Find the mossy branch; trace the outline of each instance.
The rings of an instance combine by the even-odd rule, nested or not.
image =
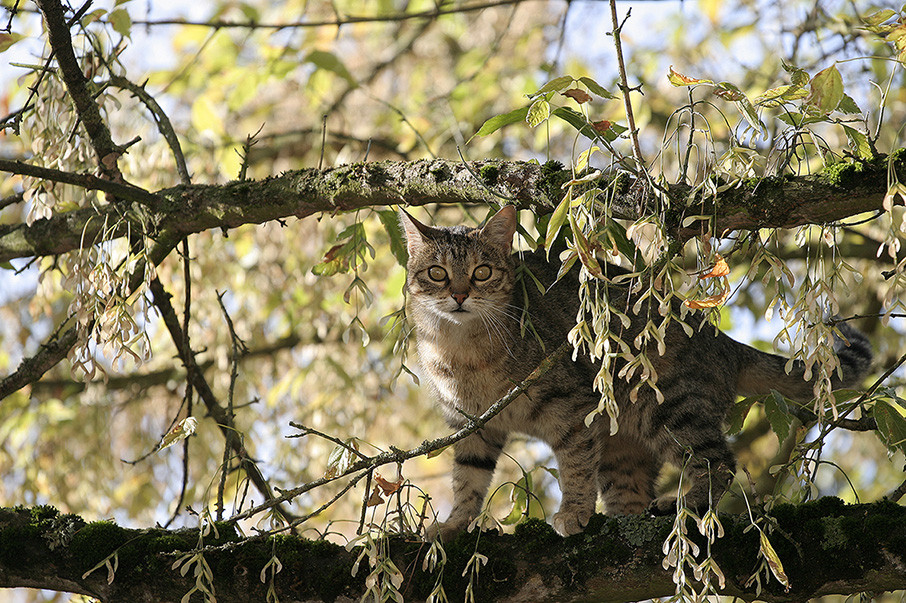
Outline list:
[[[265,601],[267,585],[259,577],[274,554],[283,566],[272,582],[280,601],[356,601],[364,594],[367,563],[353,577],[351,571],[360,550],[288,535],[241,538],[227,524],[218,524],[219,538],[209,537],[199,551],[197,530],[126,529],[109,522],[88,523],[76,516],[59,514],[50,507],[0,509],[0,587],[28,587],[87,594],[104,602],[145,601],[176,602],[193,587],[194,578],[171,568],[175,560],[188,553],[200,552],[213,571],[213,585],[218,602]],[[532,519],[518,526],[514,535],[481,534],[464,534],[444,546],[448,559],[442,583],[450,600],[462,600],[468,579],[461,576],[476,547],[488,558],[476,585],[475,599],[486,602],[533,601],[629,601],[670,596],[675,592],[670,574],[661,567],[663,544],[674,518],[618,517],[595,515],[584,532],[564,540],[542,521]],[[726,534],[712,546],[712,555],[728,580],[721,594],[779,603],[799,601],[824,595],[906,589],[906,508],[889,502],[847,506],[837,499],[824,499],[800,506],[780,505],[770,513],[777,526],[769,535],[792,586],[788,593],[775,581],[762,579],[765,589],[759,594],[743,586],[758,565],[759,536],[746,516],[720,515]],[[389,543],[389,554],[406,578],[400,589],[408,601],[424,601],[437,578],[421,568],[428,546],[414,538],[393,537]],[[85,574],[114,553],[118,564],[113,576],[104,568]]]
[[[560,186],[572,176],[559,165],[509,161],[458,162],[443,160],[422,160],[411,162],[371,162],[321,170],[305,169],[262,180],[234,182],[223,185],[182,185],[152,193],[131,187],[117,192],[120,199],[133,203],[77,210],[27,224],[0,226],[0,260],[58,254],[95,243],[102,223],[121,224],[108,236],[123,236],[130,221],[133,227],[147,225],[155,233],[166,232],[177,238],[214,228],[226,229],[291,217],[303,218],[319,213],[332,213],[401,204],[412,205],[471,203],[499,203],[501,197],[511,199],[520,209],[529,209],[539,215],[552,212],[563,193]],[[683,229],[682,222],[689,216],[714,216],[716,233],[740,229],[783,228],[838,221],[857,214],[881,209],[886,187],[886,166],[878,164],[848,164],[815,176],[787,177],[742,184],[703,201],[686,185],[669,186],[668,227],[682,238],[695,234],[695,226]],[[639,205],[638,188],[629,184],[612,202],[614,216],[633,220],[653,210]],[[83,183],[59,177],[50,179],[100,189],[99,182]],[[24,173],[9,161],[0,168],[15,173]]]

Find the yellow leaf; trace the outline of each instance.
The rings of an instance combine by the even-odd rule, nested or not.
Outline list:
[[[176,425],[162,439],[158,450],[162,450],[178,442],[187,438],[191,435],[195,433],[197,425],[197,418],[189,416],[185,418]]]
[[[729,296],[730,290],[728,287],[719,293],[700,300],[687,300],[683,303],[688,307],[694,309],[703,309],[716,307],[723,304]]]
[[[670,68],[670,72],[668,75],[668,79],[673,86],[690,86],[698,84],[713,84],[713,80],[692,78],[690,77],[676,72],[671,64]]]
[[[726,276],[729,274],[730,270],[726,261],[717,253],[715,262],[708,271],[699,276],[700,279],[719,277]]]
[[[771,572],[780,583],[784,585],[786,592],[790,591],[790,583],[778,555],[774,549],[765,533],[761,530],[760,535],[760,544],[761,552],[768,564]]]

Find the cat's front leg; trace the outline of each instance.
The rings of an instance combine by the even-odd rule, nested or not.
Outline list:
[[[552,521],[554,529],[563,536],[569,536],[580,532],[584,529],[595,509],[597,494],[596,478],[595,447],[592,431],[588,429],[582,429],[577,433],[573,433],[553,448],[559,467],[561,492],[562,496],[560,508],[554,516]]]
[[[447,521],[431,526],[428,531],[428,540],[438,534],[445,539],[453,538],[458,532],[465,530],[481,511],[497,462],[506,440],[506,435],[485,428],[459,441],[454,444],[453,488],[453,509]]]

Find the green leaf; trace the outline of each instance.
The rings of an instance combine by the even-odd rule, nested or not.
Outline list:
[[[758,399],[758,397],[748,397],[736,402],[731,408],[726,420],[728,426],[727,431],[727,435],[734,435],[740,433],[744,425],[745,420],[752,406]]]
[[[532,104],[529,108],[526,117],[526,121],[530,127],[536,127],[545,121],[550,117],[551,111],[549,102],[542,98],[535,101]]]
[[[869,25],[876,26],[886,21],[897,14],[893,9],[884,9],[867,16],[862,17],[862,21]]]
[[[509,112],[505,114],[496,115],[484,122],[477,132],[475,136],[486,136],[505,126],[518,122],[525,121],[530,107],[526,106]]]
[[[862,111],[855,101],[848,94],[844,94],[842,99],[836,109],[842,113],[849,114],[861,114]]]
[[[15,269],[13,265],[12,265],[10,261],[2,261],[4,262],[0,262],[0,268],[9,270],[13,270]]]
[[[401,266],[406,267],[408,259],[408,253],[404,235],[399,222],[399,217],[395,212],[388,210],[378,211],[379,217],[389,238],[391,251]]]
[[[616,124],[611,124],[610,128],[603,133],[600,133],[592,127],[584,115],[568,107],[557,107],[552,112],[553,115],[565,121],[579,131],[582,135],[591,140],[603,139],[609,142],[613,141],[621,134],[626,131],[626,127]]]
[[[772,390],[770,394],[764,399],[764,410],[773,430],[782,444],[789,435],[793,417],[790,413],[787,403],[783,396],[775,390]]]
[[[869,141],[867,135],[851,127],[843,125],[843,127],[849,142],[851,148],[858,157],[868,160],[872,159],[874,155]]]
[[[567,88],[573,83],[574,79],[572,76],[566,75],[552,79],[548,82],[537,91],[529,96],[533,97],[550,92],[558,92]]]
[[[531,475],[523,472],[523,476],[518,482],[514,484],[510,497],[512,503],[512,507],[509,513],[505,518],[501,519],[502,525],[512,525],[520,521],[528,513],[528,494],[532,489],[532,484]]]
[[[842,77],[834,64],[813,76],[811,83],[810,92],[807,102],[816,108],[823,114],[827,114],[836,109],[842,100],[844,95],[844,87]]]
[[[339,58],[331,52],[316,50],[309,53],[305,58],[303,62],[309,62],[322,69],[332,72],[346,80],[351,86],[358,86],[357,82]]]
[[[809,92],[801,86],[795,85],[784,85],[766,91],[753,100],[754,105],[772,108],[780,106],[787,101],[796,100],[806,97]]]
[[[781,58],[783,68],[791,77],[791,82],[793,86],[802,87],[810,80],[808,73],[803,69],[787,63]]]
[[[873,411],[873,415],[878,425],[877,435],[892,453],[898,450],[906,451],[906,408],[894,400],[876,399]]]
[[[132,21],[130,16],[126,9],[118,8],[109,13],[108,19],[109,22],[115,31],[124,37],[129,37],[131,31]]]
[[[608,91],[594,80],[588,77],[584,76],[579,78],[579,81],[585,85],[591,92],[605,99],[611,100],[617,98],[616,96]]]
[[[551,248],[564,223],[565,223],[572,198],[572,187],[570,187],[553,213],[548,224],[545,240],[545,246],[548,259]]]

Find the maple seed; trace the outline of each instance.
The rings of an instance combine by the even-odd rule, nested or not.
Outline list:
[[[601,134],[603,134],[610,129],[612,125],[610,121],[606,120],[600,120],[602,121],[592,122],[592,126],[594,130]]]
[[[730,270],[726,261],[718,254],[717,254],[715,263],[704,273],[699,276],[700,279],[711,278],[726,276],[729,274]]]
[[[685,300],[684,305],[693,309],[700,309],[713,308],[723,304],[729,296],[730,292],[728,287],[721,292],[700,300]]]
[[[577,103],[582,104],[591,101],[592,97],[586,92],[578,88],[572,88],[562,93],[563,95],[574,99]]]

